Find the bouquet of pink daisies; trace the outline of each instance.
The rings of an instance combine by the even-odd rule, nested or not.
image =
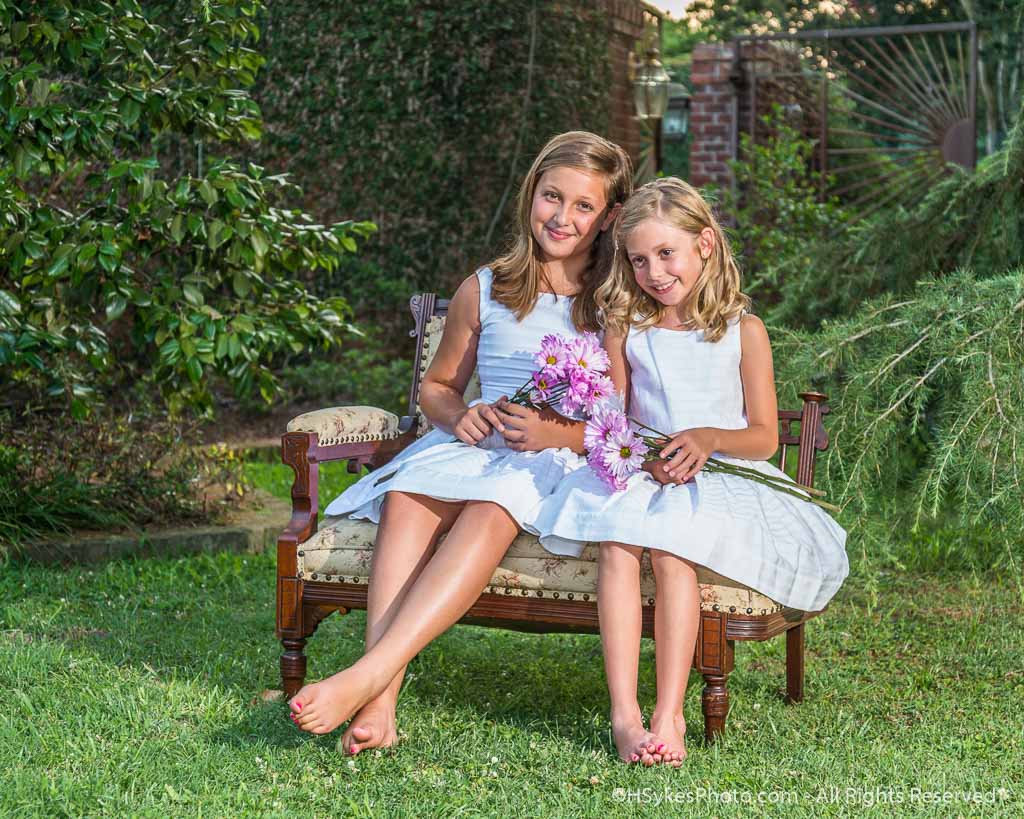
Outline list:
[[[558,334],[547,335],[542,339],[541,348],[534,358],[538,368],[527,382],[510,398],[510,402],[537,409],[552,407],[563,415],[570,416],[581,410],[590,413],[597,404],[614,393],[614,387],[610,378],[605,374],[609,366],[609,358],[593,332],[569,340]]]
[[[642,470],[644,463],[660,459],[658,453],[668,444],[672,437],[630,419],[621,408],[611,401],[603,401],[592,407],[585,429],[584,440],[589,465],[602,481],[615,491],[625,489],[628,478]],[[710,457],[700,471],[728,474],[749,479],[833,511],[838,511],[838,507],[820,500],[823,491],[749,468]],[[644,434],[643,429],[652,434]],[[640,430],[634,429],[634,423]]]

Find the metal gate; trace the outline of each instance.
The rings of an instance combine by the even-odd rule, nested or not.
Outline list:
[[[732,78],[737,87],[732,137],[734,158],[740,155],[740,133],[745,131],[756,145],[769,137],[761,118],[777,103],[792,126],[816,142],[814,165],[821,199],[837,197],[853,216],[861,219],[883,206],[898,203],[910,205],[922,198],[934,182],[948,172],[950,163],[973,169],[976,162],[975,126],[978,52],[977,31],[974,22],[925,25],[804,31],[792,34],[738,37],[734,42],[736,61]]]

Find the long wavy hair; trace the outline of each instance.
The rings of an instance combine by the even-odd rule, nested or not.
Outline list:
[[[626,246],[628,238],[641,222],[653,218],[692,235],[694,243],[706,227],[714,232],[713,248],[681,309],[684,327],[703,330],[706,341],[718,341],[725,333],[729,324],[751,308],[750,298],[740,291],[740,272],[723,230],[710,207],[695,188],[678,178],[667,177],[654,180],[640,187],[625,203],[614,227],[614,251],[611,271],[595,292],[595,302],[601,313],[604,326],[619,334],[625,334],[631,326],[644,329],[660,322],[668,308],[641,289],[636,280]]]
[[[545,171],[562,166],[594,172],[604,176],[606,209],[624,202],[632,190],[633,173],[631,159],[621,147],[593,133],[582,131],[570,131],[554,137],[542,149],[527,173],[518,194],[516,209],[516,233],[506,253],[489,264],[493,274],[492,297],[510,310],[520,321],[530,313],[535,305],[542,281],[546,280],[538,244],[532,232],[530,221],[533,200],[539,180]],[[600,327],[594,293],[610,271],[614,248],[610,229],[599,234],[591,247],[589,260],[582,277],[581,288],[573,302],[571,313],[574,325],[580,330],[596,331]],[[598,217],[604,219],[607,214],[607,210]]]

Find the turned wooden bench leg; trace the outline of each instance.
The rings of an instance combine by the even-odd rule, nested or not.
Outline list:
[[[335,611],[339,611],[341,615],[348,613],[348,609],[342,606],[305,604],[300,601],[296,607],[294,614],[297,633],[282,637],[281,642],[285,649],[280,658],[282,685],[286,698],[292,697],[303,686],[306,674],[307,664],[304,648],[308,638],[315,632],[323,619]]]
[[[786,631],[786,703],[798,703],[803,701],[804,695],[804,624],[802,623]]]
[[[293,697],[303,685],[306,673],[307,662],[304,650],[307,641],[303,638],[285,638],[281,640],[284,649],[279,662],[285,699]]]
[[[704,674],[705,686],[702,693],[702,709],[705,725],[705,739],[708,743],[712,742],[723,733],[729,706],[729,697],[727,687],[728,675]]]
[[[702,612],[698,634],[696,664],[706,683],[702,693],[702,709],[704,717],[706,742],[711,742],[724,731],[729,705],[727,685],[728,676],[734,666],[734,642],[726,637],[728,617],[724,612]]]

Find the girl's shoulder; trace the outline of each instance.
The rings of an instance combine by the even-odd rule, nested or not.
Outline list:
[[[749,312],[744,312],[737,320],[741,348],[747,351],[762,350],[766,348],[770,349],[770,343],[766,326],[760,318]]]
[[[742,332],[747,333],[752,332],[753,328],[758,328],[766,333],[768,333],[763,321],[758,317],[752,313],[744,310],[739,317],[734,321],[740,326]]]
[[[464,279],[457,289],[449,304],[447,321],[468,324],[475,332],[479,331],[481,320],[481,299],[484,289],[484,283],[479,276],[480,270]]]

